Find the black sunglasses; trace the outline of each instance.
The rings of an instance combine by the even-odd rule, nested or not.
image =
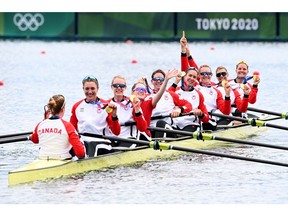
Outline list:
[[[227,75],[227,72],[220,72],[216,74],[216,77],[220,77],[222,75],[223,76]]]
[[[158,81],[162,82],[166,79],[159,77],[156,77],[152,78],[152,80],[157,82]]]
[[[116,83],[111,85],[115,88],[120,88],[118,87],[122,88],[125,88],[127,86],[124,84],[120,84]]]
[[[200,76],[201,75],[205,76],[212,75],[212,72],[200,72]]]

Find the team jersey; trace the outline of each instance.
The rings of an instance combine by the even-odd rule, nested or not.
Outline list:
[[[245,96],[242,98],[238,91],[236,89],[232,89],[231,93],[230,94],[231,105],[233,105],[235,104],[237,109],[241,112],[246,112],[248,107],[248,98],[249,97]],[[220,90],[224,98],[225,92],[225,91],[222,85],[218,85],[220,86],[215,87]]]
[[[254,104],[256,102],[257,98],[258,89],[257,85],[252,85],[252,84],[248,82],[245,84],[248,84],[251,90],[250,95],[249,93],[248,101],[250,104]],[[244,94],[244,92],[242,88],[241,87],[241,83],[237,83],[236,80],[237,79],[231,79],[233,80],[229,80],[228,82],[232,89],[233,89],[237,90],[242,98],[243,98]]]
[[[189,91],[185,91],[180,87],[178,87],[174,88],[172,84],[172,86],[168,89],[173,91],[173,89],[174,89],[175,93],[179,95],[180,99],[184,99],[188,101],[192,104],[193,109],[199,109],[203,112],[204,116],[204,117],[199,119],[206,124],[209,120],[209,116],[208,112],[204,103],[204,98],[201,92],[198,90],[192,87]],[[199,120],[196,116],[192,115],[188,115],[190,116],[186,116],[178,117],[173,119],[173,126],[177,126],[181,129],[188,125],[195,125],[200,126],[200,124]]]
[[[192,107],[191,103],[184,99],[180,99],[178,95],[174,92],[166,90],[163,94],[161,98],[158,102],[155,108],[153,109],[152,116],[169,116],[175,107],[180,107],[183,113],[187,113],[191,111],[192,109]],[[167,122],[168,124],[172,124],[171,118],[169,117],[165,117],[167,118],[163,118],[162,120]],[[151,120],[150,126],[155,127],[158,120]],[[152,94],[147,97],[146,98],[146,99],[150,99],[153,98],[154,94],[153,92]]]
[[[146,131],[147,127],[147,125],[146,121],[143,116],[142,113],[136,115],[134,109],[133,110],[133,105],[131,101],[128,97],[124,96],[124,99],[120,102],[116,102],[113,98],[109,100],[109,102],[114,103],[117,107],[117,114],[121,128],[121,132],[118,137],[128,138],[126,137],[132,137],[137,138],[138,130],[142,132]],[[131,124],[127,126],[124,124],[128,122],[135,122],[135,124]]]
[[[36,144],[40,143],[39,159],[59,159],[61,160],[70,158],[73,156],[69,152],[72,147],[77,157],[81,158],[85,156],[85,151],[83,146],[75,129],[72,124],[60,118],[50,118],[39,122],[36,126],[33,133],[30,138],[32,142]]]
[[[152,113],[155,107],[153,106],[152,102],[152,98],[146,98],[145,100],[141,102],[141,109],[144,117],[146,121],[148,126],[151,125],[151,119]],[[147,135],[151,137],[151,132],[146,128],[145,132]]]
[[[203,95],[205,100],[205,104],[208,111],[209,112],[219,109],[223,114],[228,115],[230,114],[231,108],[231,101],[230,99],[228,100],[223,99],[222,93],[216,87],[212,86],[205,86],[197,85],[197,87],[196,87]]]
[[[71,110],[72,114],[69,120],[79,133],[90,133],[104,135],[120,135],[121,128],[118,119],[112,121],[112,115],[110,112],[108,115],[105,109],[108,103],[105,100],[99,99],[97,103],[88,103],[84,100],[81,100],[74,104]],[[82,139],[85,141],[98,140],[100,139],[83,136]]]

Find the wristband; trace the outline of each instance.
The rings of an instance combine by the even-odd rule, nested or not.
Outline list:
[[[118,120],[118,116],[113,117],[112,115],[112,121],[117,121]]]

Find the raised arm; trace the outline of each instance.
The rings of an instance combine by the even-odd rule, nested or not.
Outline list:
[[[153,107],[155,107],[156,106],[158,102],[161,98],[166,89],[168,82],[172,77],[176,77],[178,73],[179,73],[177,69],[171,69],[173,70],[168,70],[168,71],[165,76],[165,79],[162,84],[161,87],[155,96],[153,97],[152,102]]]

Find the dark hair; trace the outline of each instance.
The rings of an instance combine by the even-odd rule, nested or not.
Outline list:
[[[197,72],[197,75],[199,73],[197,68],[193,67],[190,67],[185,70],[186,75],[190,70],[193,70]]]
[[[97,88],[99,88],[99,84],[97,78],[91,75],[89,75],[85,77],[84,78],[82,81],[83,87],[85,83],[88,82],[94,82],[96,84]]]
[[[153,78],[155,74],[160,73],[164,76],[165,79],[165,75],[166,75],[164,71],[160,69],[155,70],[152,74],[151,77],[152,78]]]

